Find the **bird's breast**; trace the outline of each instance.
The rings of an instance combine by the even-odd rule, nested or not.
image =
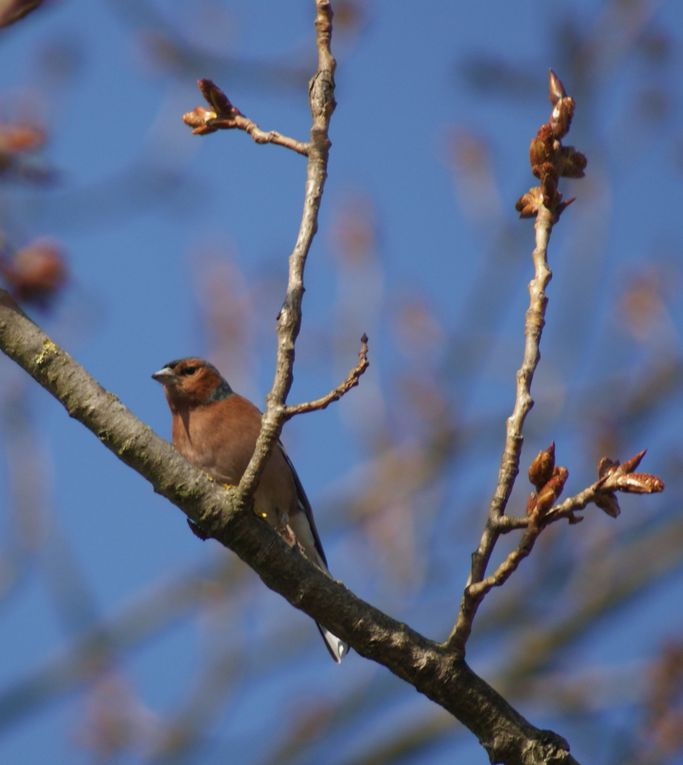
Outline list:
[[[177,450],[192,464],[208,473],[216,481],[227,484],[237,484],[242,476],[251,453],[244,455],[239,447],[239,441],[235,439],[236,434],[213,415],[211,408],[193,410],[176,416],[173,422],[173,443]]]

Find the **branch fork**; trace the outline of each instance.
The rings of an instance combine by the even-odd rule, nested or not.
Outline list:
[[[548,300],[545,291],[552,275],[546,258],[550,235],[561,214],[573,200],[564,201],[558,189],[560,177],[582,178],[587,162],[585,156],[572,147],[561,144],[569,129],[576,105],[552,69],[549,74],[549,96],[553,108],[549,120],[540,127],[530,146],[530,162],[533,173],[541,183],[522,196],[516,206],[522,218],[535,216],[535,246],[532,256],[534,275],[529,285],[530,300],[525,320],[525,344],[522,364],[516,375],[517,389],[513,411],[507,422],[506,439],[497,481],[486,524],[477,549],[473,554],[470,574],[464,589],[456,622],[445,645],[458,656],[463,656],[477,611],[486,594],[494,587],[502,585],[531,552],[541,532],[552,523],[565,518],[572,525],[584,520],[578,513],[592,503],[614,518],[620,513],[616,492],[653,493],[664,490],[663,481],[656,475],[635,472],[644,455],[644,450],[622,463],[604,457],[598,464],[598,479],[583,491],[557,504],[569,475],[567,467],[555,465],[555,443],[538,453],[529,466],[528,477],[535,490],[529,495],[525,517],[506,516],[507,504],[519,470],[525,418],[532,407],[531,385],[540,357],[540,343]],[[520,541],[491,574],[485,572],[500,534],[523,530]]]

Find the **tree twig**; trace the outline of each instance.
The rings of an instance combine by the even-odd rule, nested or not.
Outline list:
[[[317,70],[309,84],[309,100],[312,116],[311,137],[309,147],[303,211],[297,239],[289,259],[289,275],[286,295],[277,320],[277,338],[278,342],[274,380],[267,398],[261,429],[252,458],[240,481],[239,489],[245,505],[253,493],[270,450],[278,438],[287,416],[285,403],[292,384],[295,347],[301,324],[304,289],[304,269],[313,238],[317,230],[319,211],[326,178],[330,143],[328,134],[331,117],[335,107],[334,92],[334,75],[336,64],[330,48],[333,14],[330,0],[316,0],[316,43],[318,54]]]
[[[369,366],[368,353],[368,340],[367,335],[363,334],[361,341],[361,349],[359,353],[359,360],[355,367],[350,371],[345,380],[324,396],[317,399],[295,405],[287,405],[285,408],[285,419],[289,419],[299,414],[306,413],[326,408],[329,404],[338,400],[354,387],[358,385],[361,377]]]
[[[305,156],[309,154],[309,144],[290,137],[273,130],[267,131],[260,129],[256,123],[244,115],[232,103],[223,91],[209,79],[200,79],[197,85],[212,109],[198,107],[182,116],[183,121],[191,127],[194,134],[205,135],[221,129],[238,129],[247,132],[258,144],[271,143],[285,147]]]
[[[557,187],[559,177],[569,175],[580,177],[586,164],[585,157],[570,147],[562,147],[561,139],[569,129],[575,102],[567,96],[559,79],[551,71],[549,81],[550,98],[553,108],[548,122],[543,124],[531,143],[530,158],[533,173],[540,179],[540,185],[533,188],[518,201],[517,208],[523,217],[535,216],[535,245],[532,255],[534,274],[529,284],[529,304],[525,317],[524,333],[525,341],[522,363],[516,374],[516,394],[513,410],[506,424],[506,436],[496,484],[484,530],[477,548],[472,555],[471,569],[464,590],[455,624],[446,644],[459,655],[463,655],[476,612],[488,588],[478,586],[484,579],[491,555],[500,535],[499,520],[504,514],[519,469],[525,418],[535,403],[530,392],[535,371],[540,359],[540,344],[548,299],[545,291],[552,277],[547,258],[548,245],[553,226],[569,203],[563,201]],[[503,564],[507,578],[531,549],[538,534],[528,527],[518,547]]]
[[[498,478],[487,521],[478,546],[472,557],[472,564],[468,580],[464,590],[456,623],[446,644],[458,653],[464,653],[467,640],[471,632],[473,619],[483,598],[493,585],[487,588],[475,588],[483,579],[493,550],[501,532],[497,524],[498,519],[503,515],[518,472],[523,439],[522,430],[525,419],[533,404],[531,385],[540,356],[540,341],[545,319],[547,300],[545,289],[552,275],[547,263],[547,247],[554,220],[552,211],[543,206],[539,210],[535,225],[536,245],[532,255],[535,272],[529,286],[530,298],[525,320],[525,345],[522,363],[516,375],[517,387],[515,402],[511,416],[507,420],[505,445],[499,469]],[[531,550],[538,532],[533,535],[526,533],[516,553],[514,566],[510,565],[508,576]]]

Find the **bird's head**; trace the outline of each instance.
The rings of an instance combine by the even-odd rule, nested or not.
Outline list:
[[[233,393],[229,385],[222,377],[216,368],[208,362],[197,357],[189,357],[172,361],[153,374],[152,378],[161,383],[164,387],[169,404],[172,410],[205,405],[225,398]]]

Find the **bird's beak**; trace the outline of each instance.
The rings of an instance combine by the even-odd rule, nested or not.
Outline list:
[[[165,385],[169,383],[175,379],[175,375],[170,367],[166,366],[151,375],[152,379],[153,379],[162,384]]]

